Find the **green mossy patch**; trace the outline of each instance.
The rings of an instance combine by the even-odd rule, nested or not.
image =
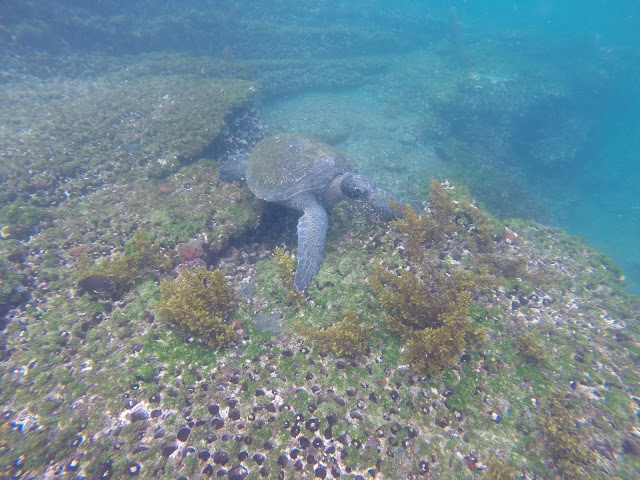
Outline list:
[[[57,202],[103,188],[105,182],[121,185],[124,179],[132,180],[141,177],[162,178],[177,171],[180,166],[197,158],[210,148],[219,137],[229,117],[248,102],[258,91],[257,84],[231,78],[214,78],[202,75],[152,75],[130,78],[120,72],[90,81],[83,80],[59,80],[51,84],[32,84],[29,96],[10,99],[20,103],[22,115],[9,121],[13,128],[6,140],[8,149],[17,148],[22,141],[30,144],[28,154],[21,160],[32,175],[26,176],[13,169],[1,170],[10,190],[32,192],[29,202],[44,206],[51,200]],[[46,101],[49,115],[42,116],[39,106]],[[20,218],[27,216],[25,211],[20,211]]]
[[[35,229],[38,224],[44,220],[50,217],[49,211],[45,208],[30,206],[17,201],[0,208],[0,225],[1,231],[0,238],[13,237],[13,238],[24,239],[30,234],[35,233]]]

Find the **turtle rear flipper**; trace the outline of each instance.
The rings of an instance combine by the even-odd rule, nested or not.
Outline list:
[[[244,180],[245,176],[246,164],[249,158],[249,154],[230,155],[225,163],[223,163],[219,171],[219,178],[223,181],[228,182]]]
[[[304,213],[300,218],[297,225],[298,245],[297,255],[298,261],[294,282],[298,291],[303,291],[308,287],[317,273],[322,263],[325,242],[328,226],[328,217],[324,208],[311,195],[306,195],[296,199],[296,208],[302,209]]]

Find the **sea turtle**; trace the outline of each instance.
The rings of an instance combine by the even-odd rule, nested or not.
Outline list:
[[[389,201],[400,201],[397,197],[377,187],[371,179],[352,172],[352,166],[341,152],[326,144],[310,138],[292,134],[284,134],[265,138],[258,143],[249,154],[232,156],[220,169],[220,178],[225,181],[245,179],[249,188],[258,198],[303,212],[297,224],[298,246],[297,254],[298,262],[294,282],[300,292],[308,287],[321,266],[328,223],[326,208],[342,198],[367,203],[381,211],[395,216]]]

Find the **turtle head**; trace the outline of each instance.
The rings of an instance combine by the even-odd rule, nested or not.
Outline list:
[[[361,202],[369,202],[371,195],[375,192],[377,187],[373,181],[366,177],[360,175],[348,173],[342,180],[340,184],[340,189],[343,196],[350,200]]]

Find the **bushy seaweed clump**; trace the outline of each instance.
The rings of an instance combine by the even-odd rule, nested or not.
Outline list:
[[[321,330],[317,330],[298,323],[294,326],[297,333],[314,343],[323,349],[330,350],[337,356],[344,355],[355,357],[360,356],[366,353],[368,348],[371,331],[371,327],[361,323],[357,314],[349,310],[346,310],[342,319],[333,325]]]
[[[532,332],[526,332],[519,334],[516,338],[516,349],[519,354],[524,357],[525,361],[528,363],[536,365],[542,365],[546,363],[548,359],[548,356],[547,352],[539,342],[536,337]]]
[[[110,277],[112,282],[108,290],[115,296],[120,296],[145,275],[157,270],[169,270],[173,264],[172,259],[163,255],[158,245],[153,243],[151,234],[145,233],[142,229],[138,229],[126,244],[124,253],[112,259],[107,259],[100,263],[100,273]]]
[[[417,372],[439,375],[444,364],[454,364],[464,349],[484,339],[484,332],[474,327],[469,316],[469,309],[472,303],[471,289],[476,288],[487,287],[496,282],[489,277],[482,277],[463,270],[454,270],[450,272],[436,270],[427,275],[420,276],[407,270],[401,270],[399,275],[378,266],[371,278],[371,285],[381,304],[390,314],[386,320],[390,327],[403,337],[406,343],[404,358]]]
[[[280,247],[276,247],[273,253],[273,258],[278,268],[280,278],[287,291],[287,301],[291,304],[298,305],[302,298],[302,294],[297,289],[294,282],[295,276],[295,266],[293,257],[284,249]]]
[[[444,248],[449,240],[456,238],[463,240],[473,258],[473,264],[478,272],[507,278],[523,276],[525,272],[527,261],[525,257],[507,258],[497,253],[496,230],[490,218],[480,209],[466,198],[454,198],[445,187],[434,179],[430,179],[429,214],[418,214],[408,204],[395,207],[403,216],[391,222],[392,227],[404,235],[404,245],[406,249],[406,256],[416,264],[422,263],[428,252]]]
[[[183,271],[179,278],[172,280],[165,280],[160,283],[161,297],[156,306],[160,319],[175,321],[189,329],[209,336],[215,345],[225,345],[235,338],[233,326],[228,322],[233,306],[233,297],[232,290],[224,277],[224,273],[218,269],[209,271],[204,268]]]
[[[450,235],[456,232],[455,217],[455,205],[451,197],[443,186],[432,178],[429,183],[431,188],[430,201],[430,215],[419,214],[409,205],[397,205],[394,209],[402,214],[402,217],[392,221],[391,224],[394,228],[405,236],[404,241],[408,257],[419,264],[425,258],[425,248],[432,248],[440,244]]]
[[[392,227],[403,234],[404,254],[408,268],[397,270],[387,270],[381,266],[377,267],[371,278],[371,285],[381,304],[390,314],[387,318],[388,325],[406,341],[404,360],[421,373],[440,374],[443,365],[455,363],[463,350],[484,339],[484,333],[474,327],[469,316],[473,290],[493,287],[499,281],[485,270],[475,273],[461,269],[452,269],[439,265],[442,251],[446,254],[457,235],[470,247],[471,253],[491,251],[494,247],[493,231],[487,216],[466,200],[456,201],[438,181],[432,180],[428,214],[418,214],[408,206],[399,207],[403,217],[391,222]]]
[[[571,480],[576,479],[589,480],[592,476],[589,471],[596,463],[596,456],[590,447],[584,444],[584,439],[575,421],[579,413],[576,403],[558,392],[553,398],[548,409],[541,418],[541,427],[544,437],[546,449],[552,458],[555,466],[559,471],[562,478]]]
[[[496,456],[492,456],[488,463],[486,476],[487,480],[515,480],[517,473],[516,469],[503,460]]]

